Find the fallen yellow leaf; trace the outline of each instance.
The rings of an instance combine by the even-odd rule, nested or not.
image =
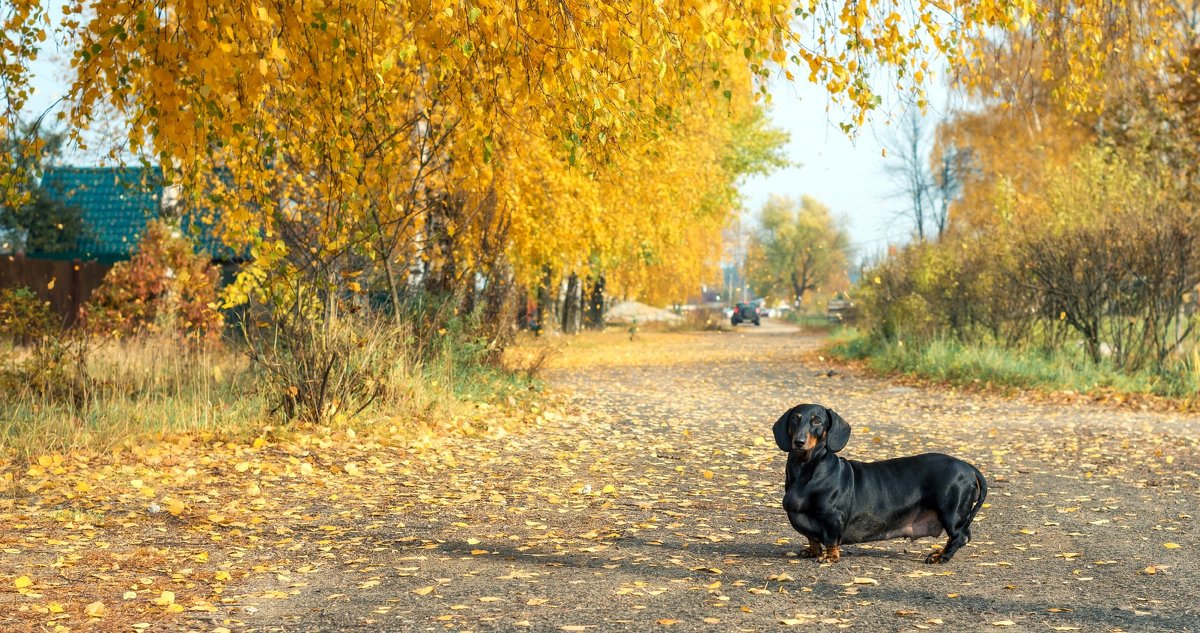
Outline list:
[[[106,608],[103,602],[97,601],[91,603],[86,606],[84,611],[87,616],[95,618],[103,618],[106,614]]]
[[[169,498],[164,500],[163,506],[168,512],[174,516],[179,516],[185,510],[185,504],[180,500],[172,498]]]

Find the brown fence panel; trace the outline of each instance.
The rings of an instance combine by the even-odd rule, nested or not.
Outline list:
[[[73,324],[79,317],[80,309],[99,285],[112,266],[92,261],[39,259],[16,255],[0,256],[0,288],[27,287],[36,292],[42,299],[50,301],[52,308],[62,316],[66,325]]]

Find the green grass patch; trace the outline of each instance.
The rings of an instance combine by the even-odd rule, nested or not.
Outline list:
[[[831,336],[830,353],[836,357],[866,361],[869,366],[880,371],[904,374],[956,385],[985,383],[994,385],[1055,391],[1068,390],[1084,393],[1107,391],[1129,394],[1148,394],[1172,398],[1194,398],[1200,388],[1200,377],[1190,362],[1179,362],[1154,371],[1125,372],[1103,363],[1097,364],[1090,361],[1081,349],[1068,348],[1049,352],[1031,349],[1008,349],[987,343],[965,343],[950,339],[938,339],[921,346],[901,341],[882,341],[853,329],[844,329]]]

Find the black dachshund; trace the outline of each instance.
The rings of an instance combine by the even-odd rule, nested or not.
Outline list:
[[[809,541],[803,555],[831,563],[839,560],[841,545],[906,537],[912,539],[946,533],[949,539],[941,551],[926,556],[925,563],[946,563],[971,538],[970,525],[986,498],[987,484],[978,468],[948,455],[932,453],[867,463],[844,459],[835,454],[847,445],[852,428],[838,414],[819,404],[801,404],[789,410],[773,425],[776,444],[788,454],[783,505],[793,527]]]

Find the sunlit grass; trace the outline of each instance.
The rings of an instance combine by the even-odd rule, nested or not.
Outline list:
[[[1095,364],[1088,358],[1082,348],[1069,346],[1052,352],[1035,349],[1009,349],[986,343],[965,343],[951,339],[938,339],[923,345],[906,344],[902,341],[887,342],[876,340],[853,329],[839,331],[831,340],[830,350],[835,356],[865,361],[873,368],[881,371],[901,373],[958,385],[985,383],[1010,387],[1049,390],[1068,390],[1080,393],[1111,392],[1126,394],[1148,394],[1171,398],[1194,399],[1200,387],[1199,358],[1194,350],[1181,359],[1154,370],[1124,372],[1106,363]]]
[[[255,392],[247,358],[222,348],[211,350],[188,350],[170,340],[153,338],[104,345],[90,354],[86,364],[86,379],[76,386],[69,398],[46,393],[21,382],[22,374],[8,366],[3,376],[8,395],[0,405],[0,454],[27,456],[84,447],[103,450],[132,437],[189,429],[214,429],[233,430],[261,420],[267,408]],[[20,350],[9,350],[9,358],[19,358]]]
[[[4,395],[0,400],[0,460],[28,461],[42,455],[80,450],[104,451],[129,442],[175,432],[210,431],[222,436],[237,437],[282,424],[276,404],[258,380],[252,362],[231,343],[206,350],[190,350],[170,338],[149,338],[103,344],[87,356],[85,378],[66,395],[57,389],[51,394],[30,385],[17,367],[30,351],[9,346],[0,351],[0,380]],[[422,359],[391,363],[381,379],[387,383],[382,395],[352,418],[346,413],[330,417],[329,426],[366,429],[374,425],[416,430],[440,425],[444,420],[455,418],[483,402],[505,401],[537,390],[536,372],[521,372],[482,361],[480,347],[462,338],[444,337],[442,343],[427,349]],[[413,345],[409,340],[394,340],[389,345]]]

